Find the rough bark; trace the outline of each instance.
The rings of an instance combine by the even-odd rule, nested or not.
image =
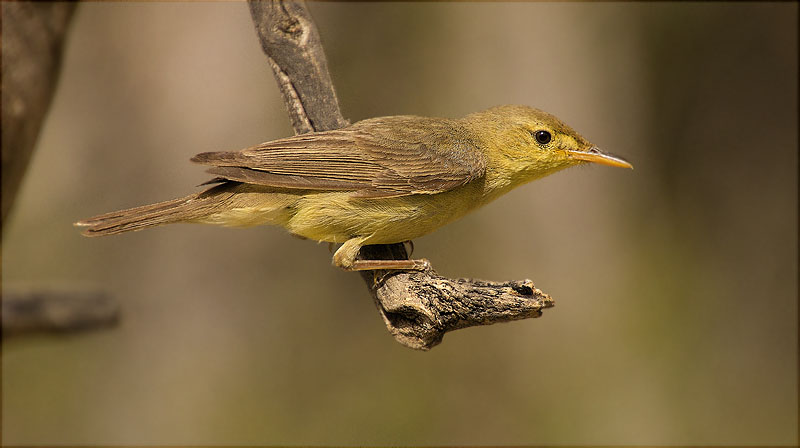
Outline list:
[[[465,279],[452,280],[439,276],[432,269],[424,272],[379,271],[364,271],[362,275],[390,332],[401,344],[414,349],[427,350],[440,343],[446,332],[475,325],[483,325],[540,316],[543,309],[555,306],[552,298],[534,287],[530,280],[516,281],[502,283]],[[342,116],[327,67],[327,63],[315,24],[304,3],[297,1],[280,1],[266,2],[250,0],[249,6],[261,44],[281,89],[295,132],[301,133],[334,129],[348,125],[348,121]],[[403,244],[366,246],[361,252],[362,259],[404,259],[408,257]]]

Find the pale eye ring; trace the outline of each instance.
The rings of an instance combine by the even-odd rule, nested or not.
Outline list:
[[[546,145],[551,142],[552,138],[551,133],[545,130],[538,130],[533,133],[534,138],[538,144],[542,145]]]

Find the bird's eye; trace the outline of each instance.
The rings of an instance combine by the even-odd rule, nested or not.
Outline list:
[[[549,143],[552,139],[550,132],[544,130],[541,130],[534,132],[534,137],[537,143],[541,145],[545,145]]]

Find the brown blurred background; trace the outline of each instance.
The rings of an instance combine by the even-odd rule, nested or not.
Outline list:
[[[518,189],[475,213],[416,242],[416,254],[430,259],[441,274],[501,280],[529,278],[557,300],[541,319],[456,331],[429,353],[415,352],[396,343],[387,332],[359,276],[332,268],[326,245],[295,239],[276,228],[230,229],[184,224],[102,239],[83,239],[70,223],[98,213],[184,195],[209,177],[187,160],[197,152],[236,149],[292,134],[287,115],[244,3],[86,3],[78,7],[66,47],[61,81],[3,240],[3,288],[102,288],[120,300],[124,319],[117,329],[69,336],[37,336],[3,341],[2,443],[7,444],[557,444],[797,444],[798,119],[797,4],[539,3],[312,4],[345,116],[354,121],[373,116],[404,113],[456,117],[497,104],[523,103],[555,113],[600,147],[631,159],[634,172],[601,167],[572,169]]]

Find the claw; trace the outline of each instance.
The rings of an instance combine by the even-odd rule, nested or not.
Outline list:
[[[411,258],[414,251],[414,244],[412,240],[408,240],[403,242],[403,244],[409,258]]]

